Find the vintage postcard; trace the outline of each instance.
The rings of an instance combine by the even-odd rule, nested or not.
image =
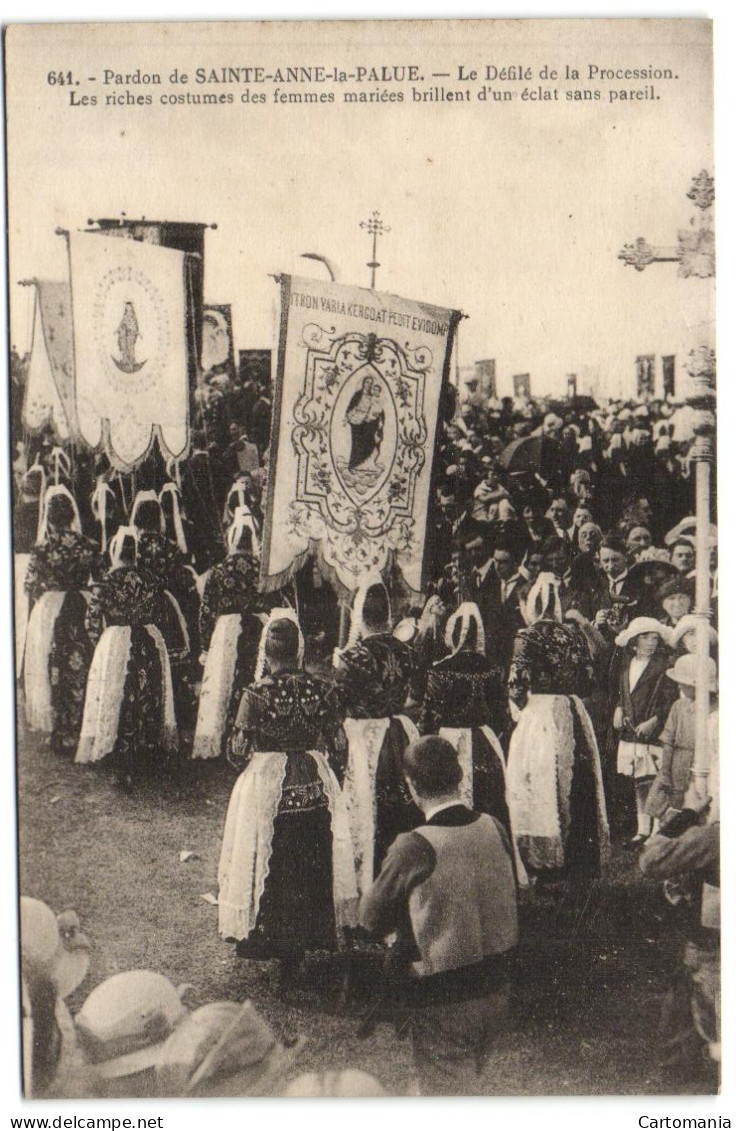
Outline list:
[[[297,1096],[694,1096],[694,1126],[729,1127],[712,1100],[721,1089],[715,287],[712,23],[706,19],[645,19],[15,24],[4,29],[14,595],[23,1096],[29,1100]]]

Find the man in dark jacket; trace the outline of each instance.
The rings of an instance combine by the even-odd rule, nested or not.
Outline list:
[[[520,574],[518,548],[514,539],[503,535],[495,539],[491,557],[480,570],[474,572],[472,598],[479,608],[484,626],[486,657],[491,667],[500,667],[506,670],[510,662],[514,638],[517,631],[525,626],[522,609],[529,587],[528,581]]]

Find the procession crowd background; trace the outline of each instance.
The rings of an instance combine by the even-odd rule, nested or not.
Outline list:
[[[423,1091],[476,1092],[478,1073],[506,1019],[507,960],[517,943],[517,888],[582,900],[614,851],[658,881],[687,914],[689,947],[666,1025],[676,1055],[717,1059],[718,941],[702,898],[718,885],[718,767],[715,693],[708,722],[712,764],[707,798],[697,796],[694,778],[694,476],[687,414],[669,401],[541,400],[490,396],[474,381],[444,390],[431,489],[426,557],[429,582],[423,595],[410,593],[394,563],[356,593],[337,593],[319,562],[309,559],[282,591],[260,593],[258,572],[272,412],[270,379],[260,371],[206,375],[196,391],[190,455],[178,466],[164,462],[156,449],[132,476],[118,473],[103,456],[60,443],[50,431],[23,437],[23,362],[15,357],[11,401],[14,454],[14,544],[29,624],[19,678],[28,730],[39,732],[53,757],[75,759],[83,773],[111,766],[119,788],[156,790],[158,777],[187,777],[228,761],[239,774],[226,818],[219,874],[219,931],[247,959],[278,958],[288,985],[307,950],[345,948],[358,961],[366,947],[397,929],[391,965],[398,994],[411,965],[431,994],[407,1003],[419,1086]],[[24,1015],[33,1020],[26,1087],[32,1094],[328,1094],[375,1094],[369,1078],[315,1079],[287,1093],[291,1057],[250,1006],[221,1002],[190,1013],[161,974],[127,971],[96,987],[73,1022],[62,1001],[84,977],[86,943],[78,922],[24,900]],[[454,915],[451,893],[483,852],[499,862],[480,875],[481,898],[498,906],[497,946],[436,967],[443,933],[421,946],[431,918]],[[127,1030],[123,1015],[139,994],[159,1008],[156,1039]],[[449,872],[422,930],[409,879],[426,892],[446,859]],[[716,533],[712,537],[712,693],[717,689]],[[449,835],[469,845],[467,858],[446,855]],[[485,831],[465,814],[472,810],[492,818]],[[427,819],[433,847],[416,834]],[[482,921],[458,928],[482,933]]]

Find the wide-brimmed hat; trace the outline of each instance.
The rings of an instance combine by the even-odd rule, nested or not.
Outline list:
[[[679,540],[688,540],[695,546],[695,540],[697,524],[697,519],[693,516],[686,516],[674,527],[665,535],[664,541],[666,546],[671,546]],[[718,530],[715,524],[709,524],[708,537],[708,545],[716,545],[718,542]]]
[[[108,978],[92,991],[75,1018],[75,1024],[82,1047],[99,1074],[106,1079],[132,1075],[154,1066],[158,1061],[160,1048],[189,1013],[181,998],[181,994],[165,976],[148,970],[134,970],[120,973]]]
[[[654,618],[644,616],[633,619],[622,632],[615,637],[615,642],[618,647],[624,647],[634,638],[647,633],[656,633],[664,643],[669,643],[670,635],[669,629]]]
[[[673,667],[666,671],[667,677],[682,685],[696,687],[698,666],[703,658],[693,654],[686,654],[678,658]],[[704,657],[703,661],[707,667],[709,690],[713,692],[717,691],[717,670],[715,662],[709,657]]]
[[[89,965],[89,941],[80,929],[79,919],[74,911],[66,911],[57,916],[43,901],[22,896],[20,910],[21,955],[23,964],[47,976],[54,986],[60,998],[64,999],[76,989],[86,977]]]
[[[156,1066],[157,1094],[163,1096],[264,1096],[278,1093],[284,1088],[295,1053],[280,1042],[249,1001],[242,1004],[220,1001],[200,1007],[183,1020],[164,1044],[159,1047]]]
[[[695,632],[704,618],[697,614],[687,614],[680,619],[678,623],[672,631],[670,642],[673,648],[677,648],[685,636],[690,632]],[[706,621],[710,642],[715,645],[718,644],[718,635],[715,629]]]
[[[670,581],[675,580],[678,576],[678,569],[670,563],[660,559],[637,561],[628,571],[621,593],[637,600],[648,593],[652,595],[656,593]]]

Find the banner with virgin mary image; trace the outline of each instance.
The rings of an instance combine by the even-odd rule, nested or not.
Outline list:
[[[423,582],[423,556],[434,445],[441,391],[447,377],[454,334],[461,313],[381,292],[282,275],[281,323],[274,400],[266,516],[261,573],[262,588],[270,590],[285,584],[312,553],[338,589],[355,590],[368,574],[385,570],[393,556],[409,588],[420,592]]]
[[[92,449],[102,448],[118,471],[130,472],[147,457],[157,436],[163,457],[183,458],[189,443],[189,404],[185,253],[152,243],[94,233],[70,231],[69,245],[74,353],[75,408],[81,439]]]

